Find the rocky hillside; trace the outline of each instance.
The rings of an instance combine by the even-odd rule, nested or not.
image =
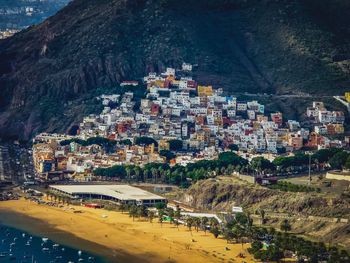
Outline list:
[[[253,212],[260,209],[275,213],[289,213],[293,215],[331,217],[343,217],[348,218],[350,214],[350,199],[342,197],[328,197],[321,193],[301,193],[283,192],[262,187],[246,183],[237,179],[227,178],[221,178],[217,179],[205,180],[198,182],[192,186],[184,193],[179,194],[180,199],[189,205],[200,209],[222,211],[230,211],[233,206],[241,206]]]
[[[9,39],[0,42],[0,136],[19,136],[26,139],[39,130],[61,131],[81,118],[82,114],[95,111],[90,99],[98,93],[116,86],[121,80],[139,77],[151,70],[161,71],[167,66],[178,66],[184,61],[198,65],[195,74],[202,83],[210,83],[230,91],[281,93],[341,94],[350,85],[350,35],[348,23],[350,2],[343,0],[200,0],[74,0],[64,9],[38,26],[33,26]]]
[[[195,184],[185,191],[175,194],[175,199],[180,200],[184,203],[203,211],[231,211],[232,206],[242,206],[245,211],[249,211],[255,219],[257,224],[260,224],[259,216],[254,216],[255,211],[260,209],[265,210],[266,226],[278,229],[283,219],[287,218],[291,224],[294,233],[309,237],[314,240],[320,241],[331,244],[335,244],[350,249],[350,223],[335,223],[331,220],[337,218],[344,218],[349,219],[350,211],[350,201],[349,197],[330,195],[319,193],[299,193],[283,192],[269,189],[255,185],[250,184],[231,177],[221,177],[219,178],[200,181]],[[307,216],[312,216],[313,220],[305,220]]]

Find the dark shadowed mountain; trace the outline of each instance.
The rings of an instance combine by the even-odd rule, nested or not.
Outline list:
[[[61,131],[95,108],[91,98],[99,93],[115,86],[124,79],[139,78],[149,71],[161,71],[167,66],[180,66],[183,61],[198,65],[195,75],[203,83],[209,83],[233,92],[241,91],[283,94],[295,93],[324,94],[342,94],[350,84],[350,29],[349,24],[350,2],[344,0],[159,0],[74,0],[65,8],[39,25],[31,27],[13,37],[0,42],[0,131],[2,136],[19,135],[26,139],[39,130]]]

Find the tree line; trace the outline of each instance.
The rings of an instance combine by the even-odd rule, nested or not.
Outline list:
[[[178,206],[174,209],[167,207],[163,204],[158,204],[155,211],[143,206],[121,204],[119,208],[123,213],[128,212],[129,216],[135,220],[135,218],[145,219],[152,223],[156,219],[161,226],[166,221],[179,227],[180,223],[186,225],[188,231],[202,231],[206,234],[208,232],[212,234],[215,238],[222,238],[226,240],[228,244],[238,244],[251,243],[251,247],[247,251],[254,256],[254,258],[265,262],[272,261],[280,262],[288,253],[293,253],[297,258],[298,262],[307,262],[316,263],[321,262],[344,263],[349,262],[350,258],[348,253],[344,250],[340,250],[336,247],[332,246],[327,246],[321,242],[314,242],[295,235],[289,232],[293,229],[287,219],[283,220],[280,225],[280,231],[276,231],[276,229],[253,225],[253,221],[249,213],[237,213],[225,223],[221,223],[214,217],[198,217],[182,216],[181,210]]]
[[[192,182],[233,172],[235,166],[243,166],[247,164],[246,160],[234,153],[230,152],[224,152],[219,155],[218,159],[214,160],[202,160],[195,163],[189,163],[186,167],[178,164],[172,167],[166,163],[148,163],[141,167],[133,165],[117,165],[107,168],[98,168],[93,171],[94,175],[107,178],[117,178],[124,179],[128,181],[138,181],[158,183],[168,183],[178,185],[185,187],[189,185]]]

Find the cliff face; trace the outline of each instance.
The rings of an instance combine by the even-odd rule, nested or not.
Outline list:
[[[349,70],[350,52],[349,43],[350,35],[345,16],[349,14],[349,4],[344,1],[323,1],[321,5],[315,0],[302,1],[298,0],[220,0],[214,1],[174,0],[75,0],[61,11],[38,26],[31,27],[9,39],[0,42],[0,136],[19,136],[26,139],[39,130],[63,131],[84,114],[95,110],[90,99],[99,92],[117,85],[122,80],[142,77],[146,72],[163,70],[167,66],[180,66],[183,61],[198,65],[195,74],[201,83],[209,83],[233,92],[239,91],[275,93],[300,93],[341,94],[350,83]]]

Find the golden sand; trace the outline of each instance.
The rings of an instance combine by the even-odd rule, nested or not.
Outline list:
[[[50,207],[23,200],[0,202],[0,221],[11,226],[25,230],[30,229],[41,235],[45,233],[49,238],[66,245],[74,245],[73,238],[89,242],[81,248],[103,256],[110,262],[150,262],[154,263],[161,262],[246,262],[255,262],[246,250],[249,245],[231,244],[220,238],[214,238],[212,234],[194,230],[190,231],[184,226],[177,227],[168,223],[159,224],[155,218],[153,223],[137,219],[133,220],[128,215],[117,212],[81,207],[74,207],[75,211],[80,209],[83,213],[75,213],[66,206],[62,208]],[[63,233],[69,233],[70,237],[59,238],[56,232]],[[247,258],[242,259],[237,256],[242,251]],[[77,241],[80,246],[82,242]]]

